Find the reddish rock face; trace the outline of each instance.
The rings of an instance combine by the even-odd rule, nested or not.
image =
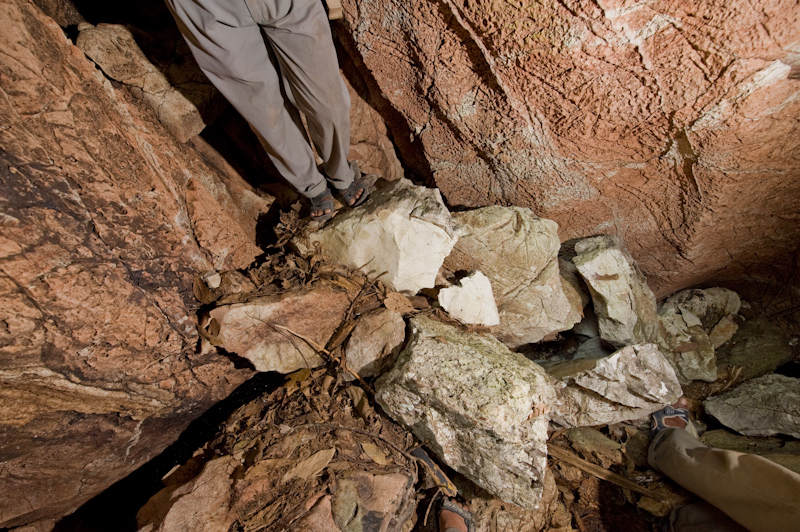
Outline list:
[[[240,178],[205,148],[204,159],[193,149],[177,142],[123,90],[115,90],[54,23],[28,1],[1,0],[0,17],[4,22],[0,38],[0,257],[0,494],[0,527],[11,527],[64,515],[144,463],[177,438],[188,423],[250,375],[216,353],[198,354],[192,281],[198,271],[248,266],[260,251],[254,244],[256,214],[270,203],[254,195]]]
[[[558,221],[563,239],[609,232],[621,236],[642,266],[659,296],[708,279],[731,279],[796,247],[800,206],[800,141],[797,118],[800,114],[800,82],[788,77],[800,62],[800,8],[792,1],[683,1],[635,2],[619,0],[549,2],[478,0],[464,2],[409,0],[366,1],[343,0],[345,17],[338,34],[374,90],[383,96],[382,110],[409,165],[436,184],[451,205],[480,206],[495,204],[530,206],[538,215]]]

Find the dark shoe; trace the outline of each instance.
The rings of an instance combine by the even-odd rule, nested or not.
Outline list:
[[[651,437],[655,437],[656,434],[667,428],[676,428],[685,430],[697,438],[697,433],[689,417],[688,403],[685,398],[681,398],[673,405],[667,406],[660,410],[651,414]]]
[[[474,532],[474,517],[472,513],[451,499],[446,498],[442,500],[439,510],[439,515],[443,511],[448,511],[457,515],[463,519],[467,529],[467,532]],[[445,532],[446,529],[441,529],[440,525],[440,532]]]
[[[324,222],[332,218],[336,212],[336,211],[333,201],[333,197],[330,190],[327,188],[319,195],[310,199],[311,203],[311,221]]]
[[[355,174],[354,180],[348,188],[338,191],[343,203],[351,207],[357,207],[366,201],[372,191],[372,186],[361,172],[356,162],[350,162]],[[357,195],[361,192],[360,196]]]

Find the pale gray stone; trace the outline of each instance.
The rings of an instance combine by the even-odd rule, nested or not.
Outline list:
[[[800,379],[774,374],[770,374],[745,382],[732,390],[706,400],[703,404],[706,412],[714,417],[727,427],[747,436],[770,436],[782,433],[800,439]]]
[[[717,379],[717,368],[715,350],[699,319],[686,310],[682,311],[672,306],[666,307],[662,306],[659,310],[659,317],[661,324],[661,330],[659,335],[658,344],[675,368],[681,382],[685,384],[693,380],[712,382]]]
[[[560,243],[555,222],[536,217],[529,208],[493,206],[452,214],[462,228],[461,238],[445,261],[445,268],[452,272],[462,270],[468,272],[479,270],[490,279],[501,323],[495,333],[499,340],[512,348],[539,341],[555,332],[567,330],[580,320],[581,313],[565,294],[559,272],[558,253]]]
[[[743,322],[729,343],[721,347],[717,353],[717,364],[721,367],[738,366],[742,368],[740,376],[745,381],[774,372],[777,367],[790,361],[792,357],[792,349],[786,336],[782,329],[776,325],[763,318],[757,318]]]
[[[276,371],[282,373],[290,373],[299,369],[318,367],[324,363],[316,348],[293,333],[309,339],[319,346],[324,346],[343,321],[351,301],[351,295],[334,285],[322,284],[294,292],[256,298],[245,303],[220,306],[210,311],[205,333],[212,343],[249,360],[257,371]]]
[[[546,466],[546,445],[549,407],[555,400],[553,389],[544,370],[521,355],[513,352],[491,336],[462,332],[458,328],[440,323],[425,317],[416,317],[411,320],[411,336],[408,346],[402,351],[394,368],[376,381],[376,399],[389,415],[407,427],[448,465],[499,498],[525,508],[535,509],[540,501]]]
[[[728,289],[716,287],[705,289],[687,289],[670,296],[661,304],[660,309],[668,309],[673,308],[679,311],[689,312],[699,319],[707,333],[726,316],[735,315],[740,311],[741,301],[737,293]]]
[[[388,184],[372,193],[369,199],[357,209],[348,209],[341,212],[320,229],[295,238],[294,243],[301,253],[308,255],[320,252],[352,268],[361,269],[373,278],[378,277],[393,290],[415,294],[422,288],[434,288],[437,272],[458,239],[458,228],[444,204],[438,190],[415,185],[403,178]]]
[[[361,316],[348,341],[345,351],[347,366],[363,378],[379,375],[382,371],[393,363],[405,338],[405,322],[400,314],[385,308],[380,308],[365,314]],[[351,380],[355,377],[346,375],[346,380]]]
[[[482,273],[478,271],[462,279],[457,286],[441,289],[438,295],[438,300],[440,304],[451,316],[462,323],[489,326],[500,325],[500,319],[494,297],[490,280]]]
[[[552,378],[558,399],[554,404],[551,415],[553,421],[565,427],[591,426],[615,423],[644,417],[676,401],[683,393],[672,365],[654,344],[626,346],[610,356],[600,359],[585,359],[541,364]]]
[[[657,341],[659,325],[654,294],[647,285],[644,277],[635,262],[616,237],[607,235],[580,240],[575,246],[576,255],[572,260],[589,288],[598,318],[601,337],[618,347],[626,345],[650,343]]]
[[[162,72],[152,64],[138,46],[129,30],[123,26],[114,24],[100,24],[96,27],[84,22],[79,26],[80,32],[75,44],[112,79],[129,86],[139,93],[144,101],[153,111],[166,128],[181,142],[186,142],[204,129],[205,124],[197,107],[179,91],[173,87]]]

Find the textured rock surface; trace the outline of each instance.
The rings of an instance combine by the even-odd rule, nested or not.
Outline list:
[[[376,399],[388,414],[407,427],[422,441],[429,441],[428,445],[444,462],[499,498],[525,508],[536,509],[542,494],[546,457],[548,406],[554,402],[553,390],[543,370],[518,354],[511,352],[493,337],[461,332],[457,328],[424,318],[412,318],[412,336],[393,369],[376,381]]]
[[[778,434],[790,435],[795,438],[800,438],[800,379],[792,378],[781,375],[771,374],[748,381],[728,392],[707,399],[703,404],[707,413],[713,416],[726,426],[742,434],[750,436],[770,436]]]
[[[700,380],[711,382],[717,379],[717,366],[714,346],[705,331],[699,324],[698,318],[687,312],[682,313],[674,307],[666,308],[661,307],[658,312],[661,325],[661,333],[658,340],[659,345],[672,363],[682,383],[687,383],[693,380]]]
[[[581,318],[562,289],[557,256],[560,244],[557,233],[558,227],[554,222],[535,217],[529,209],[493,206],[470,211],[453,213],[453,217],[462,228],[462,235],[444,264],[451,272],[481,270],[490,280],[500,316],[500,326],[494,334],[511,349],[525,344],[539,341],[550,333],[571,328]]]
[[[590,290],[594,304],[594,309],[598,317],[601,337],[618,347],[632,344],[653,342],[658,338],[659,324],[654,295],[637,265],[618,239],[612,236],[600,236],[580,240],[575,246],[576,255],[573,261]]]
[[[500,319],[489,279],[481,272],[475,272],[459,281],[459,285],[441,289],[438,296],[439,303],[451,316],[463,323],[490,326],[500,325]]]
[[[4,23],[0,38],[0,193],[0,314],[0,395],[0,527],[12,527],[63,516],[158,454],[180,434],[187,424],[241,383],[251,372],[234,369],[229,359],[214,352],[198,354],[192,282],[195,275],[213,269],[242,268],[262,252],[254,245],[255,217],[241,209],[231,191],[247,186],[235,173],[221,174],[190,148],[179,143],[126,91],[116,91],[82,52],[67,41],[62,30],[29,2],[2,0],[0,16]],[[217,227],[213,238],[201,228],[212,221]]]
[[[756,318],[743,322],[729,343],[717,351],[717,364],[721,367],[738,366],[742,368],[741,377],[745,381],[771,373],[781,365],[790,361],[792,357],[792,349],[789,344],[788,338],[781,328],[763,318]]]
[[[415,499],[414,479],[401,473],[379,474],[358,471],[343,474],[337,481],[336,491],[332,501],[332,512],[335,523],[342,532],[353,532],[372,531],[377,532],[398,531],[408,518],[415,505],[409,503]],[[328,532],[320,528],[318,532]]]
[[[369,377],[377,375],[393,363],[405,338],[405,322],[399,313],[384,308],[373,311],[361,316],[348,341],[345,352],[348,367],[362,377]]]
[[[480,206],[503,203],[528,207],[559,224],[564,239],[613,231],[623,236],[660,296],[711,278],[735,278],[773,260],[784,261],[785,250],[796,246],[800,229],[793,219],[800,206],[800,140],[796,118],[800,112],[800,83],[786,77],[799,64],[796,44],[800,39],[800,8],[795,2],[758,0],[639,3],[605,0],[598,2],[531,2],[389,0],[382,2],[345,1],[340,37],[384,102],[382,110],[407,161],[420,175],[430,176],[451,205]]]
[[[351,296],[341,288],[326,284],[321,284],[312,288],[257,298],[248,302],[217,307],[209,312],[210,319],[205,329],[214,344],[249,360],[258,372],[275,371],[282,373],[290,373],[298,369],[318,367],[324,362],[313,346],[286,329],[311,340],[319,346],[324,346],[343,321],[351,302]]]
[[[586,359],[542,364],[553,380],[558,399],[552,408],[551,416],[554,422],[566,427],[593,426],[641,418],[677,400],[683,393],[672,366],[654,344],[640,345],[628,346],[605,358],[599,359]]]
[[[365,203],[356,210],[349,209],[339,214],[319,230],[297,238],[295,242],[302,253],[314,253],[318,247],[323,253],[353,268],[361,268],[372,276],[382,275],[381,280],[398,291],[416,292],[422,288],[433,288],[436,274],[458,238],[458,230],[442,200],[438,190],[414,185],[406,179],[399,179],[375,191]]]
[[[137,514],[138,532],[176,532],[180,531],[207,532],[227,532],[237,517],[231,510],[233,475],[238,462],[228,455],[208,462],[197,477],[184,485],[168,487],[156,494]]]
[[[723,318],[729,315],[735,316],[739,311],[741,306],[741,299],[737,293],[728,289],[716,287],[705,289],[694,289],[684,290],[668,297],[659,307],[659,312],[673,310],[678,313],[684,313],[688,312],[700,320],[700,324],[706,332],[710,332]]]
[[[156,66],[151,63],[138,46],[129,30],[123,26],[114,24],[100,24],[95,27],[88,23],[84,23],[79,26],[80,33],[75,44],[93,61],[98,65],[109,78],[133,88],[143,99],[169,131],[181,142],[185,142],[205,129],[205,124],[197,107],[178,90],[172,86],[166,77]]]

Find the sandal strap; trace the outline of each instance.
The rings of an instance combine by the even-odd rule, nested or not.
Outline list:
[[[471,511],[465,509],[448,499],[443,499],[441,505],[440,510],[446,510],[457,514],[464,519],[468,530],[468,532],[474,532],[473,519],[474,517]]]

